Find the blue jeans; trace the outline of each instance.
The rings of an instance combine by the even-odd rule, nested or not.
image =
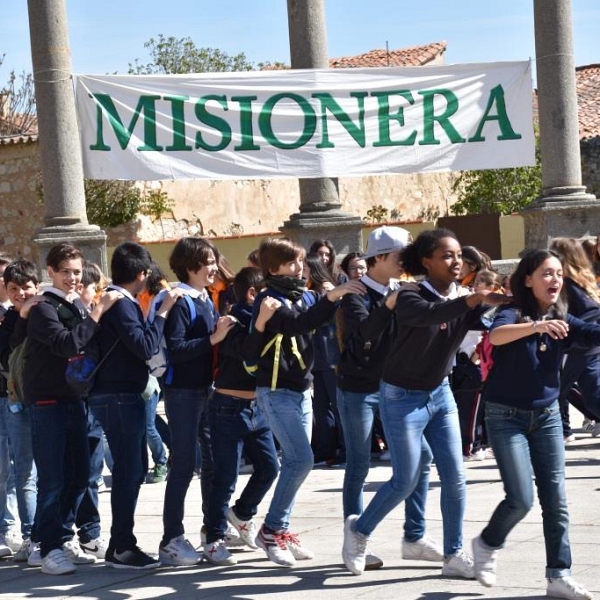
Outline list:
[[[146,424],[147,442],[154,465],[166,465],[167,461],[167,457],[163,441],[156,427],[156,411],[160,396],[158,391],[147,400],[145,405],[146,413]]]
[[[31,409],[27,406],[23,406],[21,411],[14,413],[9,408],[9,404],[6,398],[0,398],[0,431],[4,430],[10,446],[10,455],[13,459],[14,473],[14,486],[16,490],[17,507],[21,524],[21,534],[25,540],[31,536],[31,531],[35,514],[35,507],[37,500],[37,472],[33,458],[33,448],[31,440]],[[2,472],[10,465],[9,458],[5,453],[5,447],[2,441],[3,434],[0,432],[0,494],[10,486],[11,478],[6,473],[6,479]],[[6,488],[2,488],[2,481],[6,483]],[[0,506],[4,505],[0,495]]]
[[[379,410],[380,396],[379,392],[365,393],[344,391],[338,388],[338,408],[345,438],[346,456],[346,466],[343,485],[343,509],[344,519],[351,515],[361,515],[363,511],[363,490],[366,478],[369,472],[371,456],[372,430],[376,414]],[[423,457],[424,465],[416,488],[405,501],[405,511],[404,536],[408,542],[416,542],[426,534],[425,511],[431,459],[431,452],[428,444],[423,439]]]
[[[210,435],[208,427],[207,400],[211,388],[193,389],[181,389],[165,387],[165,405],[171,439],[171,466],[165,492],[163,511],[163,537],[161,545],[166,545],[172,539],[184,534],[183,521],[186,495],[196,467],[196,454],[199,436],[201,448],[201,482],[202,510],[206,520],[213,475],[213,465],[210,444]]]
[[[8,431],[8,402],[6,397],[0,397],[0,535],[4,535],[15,526],[15,516],[17,503],[15,485],[15,471],[13,461],[13,453],[12,446]]]
[[[66,402],[40,402],[31,406],[33,454],[38,471],[38,488],[34,538],[40,543],[41,554],[43,558],[52,550],[61,548],[63,543],[73,538],[73,525],[76,513],[88,483],[89,473],[89,451],[87,437],[87,412],[83,400]]]
[[[429,445],[433,454],[441,483],[441,509],[443,524],[445,557],[452,555],[462,548],[462,529],[465,506],[466,486],[463,465],[461,439],[457,408],[447,379],[441,385],[430,391],[405,389],[382,382],[380,388],[380,407],[383,425],[390,452],[392,465],[392,478],[381,487],[356,523],[356,531],[369,536],[389,512],[410,496],[419,484],[429,464],[424,460],[425,454],[423,436]]]
[[[231,496],[235,490],[242,450],[244,448],[254,468],[254,471],[233,508],[237,517],[246,522],[256,515],[258,506],[277,477],[279,466],[274,440],[265,418],[254,401],[214,392],[209,401],[211,444],[214,462],[216,467],[213,479],[211,494],[208,505],[207,526],[207,542],[211,543],[219,539],[224,539],[227,526],[226,516]]]
[[[311,446],[312,418],[312,403],[310,390],[298,392],[287,389],[272,390],[267,387],[260,387],[256,389],[258,406],[265,416],[273,433],[279,442],[282,452],[280,473],[265,521],[266,527],[274,531],[288,531],[291,514],[298,490],[312,469],[314,462]]]
[[[531,410],[523,410],[496,403],[488,402],[485,407],[485,417],[488,434],[505,490],[505,497],[495,510],[489,523],[481,534],[484,541],[492,548],[502,547],[509,532],[526,515],[533,505],[533,473],[541,508],[546,551],[546,577],[556,578],[570,575],[571,557],[568,529],[569,521],[565,490],[565,457],[561,418],[558,401],[547,408]]]
[[[78,535],[81,542],[87,543],[100,537],[101,531],[100,516],[98,508],[98,482],[102,475],[104,463],[104,445],[103,440],[104,434],[101,425],[94,417],[90,409],[88,413],[88,441],[90,456],[90,473],[87,488],[78,509],[75,523],[78,529]]]
[[[140,394],[130,393],[121,394],[92,394],[88,400],[90,409],[103,428],[114,461],[112,472],[111,504],[112,520],[109,548],[120,553],[137,545],[137,540],[133,532],[135,511],[140,489],[148,469],[148,458],[146,442],[145,402]]]

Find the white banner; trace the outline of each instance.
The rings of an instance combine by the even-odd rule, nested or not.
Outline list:
[[[499,168],[534,165],[531,65],[529,61],[445,66],[361,69],[302,70],[150,76],[75,76],[74,81],[85,175],[89,178],[143,180],[204,179],[310,178]]]

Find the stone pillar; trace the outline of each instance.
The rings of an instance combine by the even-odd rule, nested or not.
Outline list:
[[[58,243],[68,241],[80,247],[87,258],[100,266],[103,272],[107,272],[106,245],[106,234],[97,226],[88,224],[86,213],[83,170],[71,74],[72,70],[67,25],[65,0],[28,0],[29,21],[38,122],[40,155],[45,205],[44,227],[36,231],[34,241],[39,247],[39,263],[41,272],[45,274],[45,259],[49,248]]]
[[[534,0],[535,35],[541,157],[542,163],[542,195],[529,208],[522,212],[525,222],[525,236],[527,248],[546,247],[549,239],[557,236],[580,237],[587,235],[596,236],[600,231],[600,202],[592,195],[587,193],[582,183],[575,67],[573,55],[573,38],[571,0]]]
[[[363,223],[362,219],[341,210],[337,179],[331,178],[299,179],[300,203],[300,212],[292,215],[280,230],[287,235],[307,247],[316,239],[330,239],[339,255],[349,251],[362,250],[361,230]],[[329,69],[324,0],[287,0],[291,63],[292,69]]]

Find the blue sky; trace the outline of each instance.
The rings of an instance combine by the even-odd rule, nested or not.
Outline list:
[[[218,48],[231,54],[244,52],[251,62],[278,61],[289,63],[286,0],[226,0],[219,2],[200,0],[104,0],[98,3],[85,0],[67,0],[67,11],[74,73],[86,74],[126,73],[129,63],[138,57],[142,63],[149,61],[143,42],[161,33],[167,36],[191,37],[198,46]],[[448,44],[446,63],[487,62],[534,58],[533,0],[503,0],[499,2],[432,0],[326,0],[329,56],[336,57],[359,54],[377,48],[395,49],[445,40]],[[3,0],[0,15],[0,54],[6,54],[4,65],[0,69],[0,82],[5,81],[10,69],[31,71],[27,8],[27,0]],[[596,0],[572,0],[573,10],[575,65],[600,63],[600,41],[597,33],[600,22],[600,2]]]

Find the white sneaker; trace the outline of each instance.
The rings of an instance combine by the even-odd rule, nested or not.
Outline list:
[[[229,524],[225,534],[225,538],[224,539],[225,543],[228,548],[237,548],[246,546],[246,544],[241,538],[238,532],[233,526]],[[201,545],[204,546],[206,545],[206,528],[203,524],[200,534]]]
[[[21,547],[23,539],[22,535],[19,529],[13,526],[6,534],[5,538],[6,542],[12,553],[17,552]]]
[[[487,587],[492,587],[496,582],[497,557],[498,549],[494,549],[487,546],[480,536],[477,536],[472,542],[474,569],[476,579],[483,585]]]
[[[108,546],[107,542],[101,537],[91,540],[88,542],[79,542],[81,549],[87,554],[92,555],[99,559],[104,559],[105,557]]]
[[[35,542],[30,542],[29,551],[29,555],[27,560],[28,566],[37,567],[41,567],[43,561],[41,556],[40,547],[39,543]]]
[[[402,542],[402,559],[411,560],[435,562],[442,562],[444,559],[443,551],[436,542],[426,535],[415,542],[410,542],[404,538]]]
[[[203,551],[203,555],[209,563],[219,566],[228,566],[237,564],[237,560],[232,555],[226,547],[225,541],[221,539],[209,544],[205,545]]]
[[[256,524],[252,519],[245,521],[238,518],[232,507],[229,507],[227,513],[227,520],[235,529],[238,533],[241,540],[250,548],[254,550],[259,549],[255,542],[258,531]]]
[[[359,518],[359,515],[351,515],[345,520],[344,527],[344,536],[342,552],[342,558],[347,568],[355,575],[361,575],[365,569],[366,559],[366,551],[369,537],[355,531],[354,527],[356,522]]]
[[[383,560],[379,557],[373,553],[368,546],[366,550],[365,561],[365,571],[373,570],[377,570],[383,567]]]
[[[0,534],[0,558],[10,557],[12,555],[12,551],[9,546],[7,542],[6,537],[4,534]]]
[[[284,535],[287,547],[292,554],[295,560],[310,560],[314,558],[314,552],[306,548],[302,547],[298,535],[288,531]]]
[[[93,564],[96,560],[95,556],[90,554],[86,554],[75,539],[71,539],[63,544],[62,548],[67,559],[74,564]]]
[[[267,532],[263,524],[256,538],[256,544],[266,552],[269,559],[277,565],[290,567],[296,565],[296,560],[287,544],[286,536],[288,532]]]
[[[593,595],[582,586],[569,576],[564,577],[554,578],[548,578],[546,596],[560,598],[579,600],[579,599],[588,600],[593,600]]]
[[[595,421],[590,419],[586,417],[583,420],[581,428],[582,432],[587,433],[592,433],[595,425]]]
[[[30,538],[23,540],[21,546],[13,556],[13,560],[16,562],[27,562],[30,553],[30,549],[31,543]]]
[[[162,565],[185,566],[189,566],[197,564],[201,561],[201,555],[185,537],[183,534],[170,540],[165,546],[159,547],[159,559]]]
[[[475,579],[474,565],[472,557],[462,549],[460,549],[454,554],[447,558],[445,558],[442,567],[442,576],[470,579]]]
[[[72,573],[76,571],[76,566],[67,557],[64,551],[60,549],[55,549],[51,551],[42,559],[41,572],[46,574],[55,575],[60,575]]]
[[[595,438],[600,436],[600,422],[596,422],[591,432],[592,437],[594,437]]]

